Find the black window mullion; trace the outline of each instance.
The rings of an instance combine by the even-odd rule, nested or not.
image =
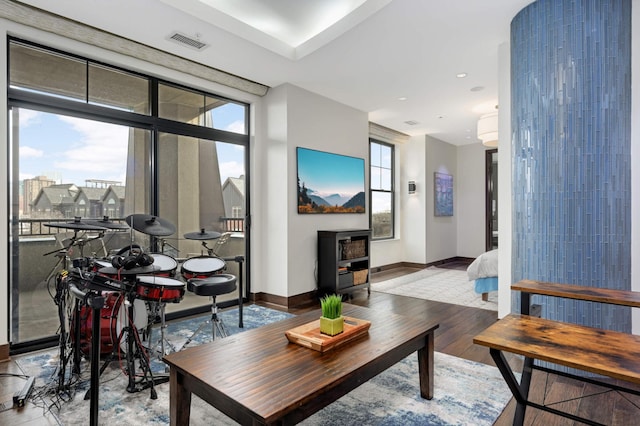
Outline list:
[[[54,97],[13,88],[8,88],[8,105],[12,106],[37,110],[60,114],[69,115],[82,118],[147,129],[151,128],[154,123],[153,118],[149,116],[126,111],[117,110],[101,106]]]
[[[150,95],[151,117],[158,117],[159,113],[159,100],[158,95],[159,91],[158,87],[159,83],[158,84],[158,79],[150,79]]]

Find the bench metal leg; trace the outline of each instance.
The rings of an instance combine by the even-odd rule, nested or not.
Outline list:
[[[490,354],[517,402],[516,412],[514,418],[513,425],[517,425],[522,426],[526,409],[531,376],[531,367],[533,363],[533,359],[525,358],[524,366],[520,385],[515,377],[502,352],[496,349],[490,348]]]
[[[519,388],[524,401],[517,404],[516,411],[514,417],[514,425],[523,425],[526,409],[526,402],[528,399],[534,359],[525,357],[521,379]]]
[[[530,313],[530,309],[531,293],[521,292],[521,312],[519,312],[523,315],[529,315]]]
[[[493,359],[516,400],[517,405],[513,423],[514,426],[522,426],[524,421],[527,406],[555,414],[575,421],[594,426],[605,426],[600,423],[543,405],[528,400],[532,371],[534,368],[534,359],[525,357],[522,377],[519,384],[514,375],[503,354],[500,350],[490,348],[490,353]]]

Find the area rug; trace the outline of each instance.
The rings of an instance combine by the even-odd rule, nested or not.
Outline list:
[[[417,354],[413,354],[337,401],[305,420],[302,425],[316,426],[337,424],[348,425],[491,425],[498,417],[510,399],[510,392],[496,368],[435,352],[434,398],[430,401],[420,398],[418,374]],[[111,425],[169,425],[169,383],[156,385],[157,399],[151,399],[149,390],[136,393],[126,393],[127,379],[119,370],[117,363],[112,363],[101,377],[99,423]],[[51,406],[51,413],[57,416],[62,425],[88,425],[90,401],[83,399],[88,387],[89,368],[85,365],[87,373],[77,385],[74,393],[66,401],[42,402],[46,406]],[[37,376],[37,396],[47,398],[42,390],[56,368],[57,351],[51,350],[19,357],[16,361],[26,374]],[[192,400],[191,425],[236,425],[233,421],[195,396]],[[245,308],[244,318],[245,325],[267,322],[285,313],[251,305]],[[168,335],[177,342],[186,331],[191,331],[200,318],[172,324]],[[237,309],[221,314],[232,332],[239,332],[237,325]],[[262,319],[254,322],[253,317]],[[235,314],[235,324],[232,318]]]
[[[489,292],[487,301],[483,301],[481,295],[476,293],[474,289],[474,282],[468,280],[467,271],[431,267],[414,273],[372,284],[370,289],[374,291],[405,296],[490,310],[497,311],[498,307],[497,300],[498,292]]]

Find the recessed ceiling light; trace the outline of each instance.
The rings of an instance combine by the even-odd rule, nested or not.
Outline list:
[[[466,72],[463,72],[456,74],[456,77],[459,78],[463,78],[467,77],[468,74]]]
[[[411,126],[419,124],[417,121],[413,120],[407,120],[409,121],[405,121],[405,124],[411,125]]]
[[[406,101],[407,99],[407,97],[399,97],[398,100],[401,101]]]
[[[478,92],[484,90],[484,87],[482,86],[475,86],[470,89],[470,91],[474,92]]]

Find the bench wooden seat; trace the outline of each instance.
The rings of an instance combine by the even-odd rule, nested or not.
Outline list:
[[[521,314],[511,314],[500,320],[474,338],[474,343],[488,347],[491,355],[517,402],[513,425],[522,425],[527,405],[536,408],[591,425],[600,424],[593,421],[543,405],[528,400],[532,369],[537,369],[640,395],[639,390],[618,386],[614,380],[605,382],[596,378],[578,376],[535,365],[533,360],[538,360],[640,385],[640,336],[614,331],[529,316],[531,296],[535,294],[634,307],[640,307],[640,292],[606,289],[573,285],[524,280],[512,285],[512,289],[521,292]],[[504,356],[504,351],[525,356],[522,377],[519,383]]]
[[[569,284],[565,284],[553,283],[529,280],[523,280],[511,286],[512,290],[519,291],[529,294],[535,294],[559,297],[572,299],[635,307],[640,307],[640,292],[599,288]]]
[[[524,315],[510,314],[493,325],[474,338],[474,343],[491,348],[561,365],[626,381],[640,384],[640,336],[533,317]]]

